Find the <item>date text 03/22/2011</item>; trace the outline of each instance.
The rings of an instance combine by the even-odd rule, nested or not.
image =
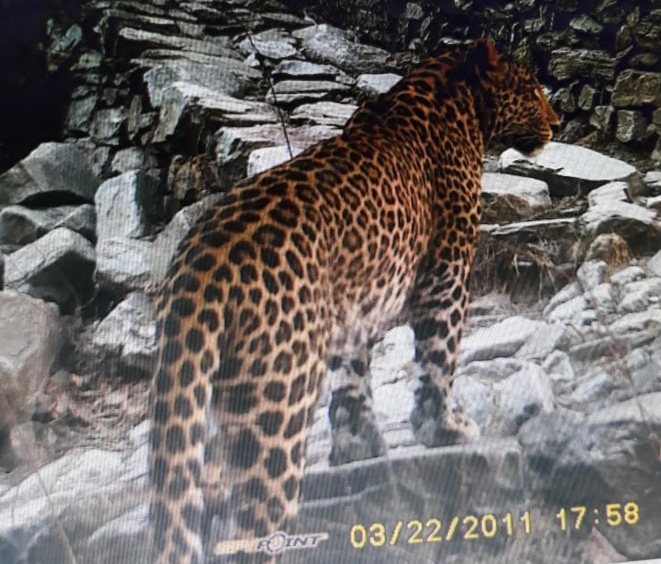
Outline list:
[[[528,535],[536,532],[531,510],[518,513],[509,512],[501,515],[494,514],[454,516],[444,520],[434,517],[424,519],[397,520],[388,525],[384,523],[376,522],[369,524],[356,523],[350,528],[349,539],[352,547],[359,550],[368,547],[378,548],[403,544],[414,545],[428,543],[449,542],[455,540],[469,541],[494,538],[499,535],[511,536],[521,531]],[[562,531],[580,530],[586,527],[604,524],[610,527],[635,526],[640,520],[640,507],[635,501],[624,503],[611,503],[593,507],[582,505],[560,508],[554,516],[554,522]]]

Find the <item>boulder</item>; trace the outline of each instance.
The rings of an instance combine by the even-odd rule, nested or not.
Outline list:
[[[547,182],[551,195],[558,196],[585,194],[597,187],[612,181],[628,181],[634,178],[637,173],[634,167],[620,160],[609,157],[584,147],[551,142],[540,155],[534,158],[525,156],[513,149],[509,149],[502,154],[499,161],[499,169],[503,172],[536,178]]]
[[[16,165],[0,176],[0,207],[12,204],[19,204],[27,202],[53,202],[59,200],[68,204],[75,200],[82,202],[92,202],[97,188],[100,182],[95,176],[86,157],[72,144],[50,142],[42,144]]]

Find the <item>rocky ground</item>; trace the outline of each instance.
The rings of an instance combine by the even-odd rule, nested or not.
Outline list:
[[[360,43],[353,34],[285,12],[266,12],[249,38],[210,3],[185,3],[185,9],[167,14],[155,6],[137,15],[127,2],[102,20],[116,41],[117,73],[104,88],[105,105],[98,103],[93,85],[108,73],[102,55],[91,49],[80,57],[77,69],[82,81],[68,110],[66,142],[45,143],[0,176],[0,265],[5,265],[0,296],[0,489],[0,562],[137,562],[144,553],[146,525],[147,389],[154,348],[154,323],[148,296],[163,277],[165,265],[186,229],[221,192],[237,180],[288,158],[287,138],[294,154],[317,140],[336,134],[361,99],[389,88],[401,73],[388,52]],[[661,486],[661,173],[647,157],[626,162],[581,146],[554,143],[534,162],[512,151],[486,158],[483,186],[484,215],[469,324],[462,348],[454,401],[478,422],[484,436],[475,444],[427,450],[415,445],[408,421],[416,370],[410,328],[396,327],[375,349],[371,365],[375,410],[390,450],[387,458],[328,468],[329,434],[324,397],[307,448],[306,501],[296,531],[329,533],[318,549],[285,556],[287,562],[485,562],[606,564],[661,556],[661,512],[658,508]],[[214,41],[200,41],[200,20],[215,24]]]

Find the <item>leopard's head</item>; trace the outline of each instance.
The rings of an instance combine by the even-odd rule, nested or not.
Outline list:
[[[482,122],[487,124],[485,141],[488,145],[499,142],[509,147],[513,147],[526,155],[534,155],[539,153],[552,137],[553,131],[559,127],[560,121],[536,78],[523,66],[518,64],[509,56],[499,53],[490,40],[480,39],[472,44],[466,62],[472,65],[477,86],[474,90],[478,101],[478,111],[482,113]]]

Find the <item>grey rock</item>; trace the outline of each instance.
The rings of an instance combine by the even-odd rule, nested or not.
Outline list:
[[[577,282],[573,282],[566,285],[549,300],[543,311],[543,316],[548,319],[548,316],[559,306],[568,302],[573,299],[583,295],[583,291]]]
[[[324,24],[317,26],[313,26],[293,32],[293,36],[301,42],[302,51],[309,59],[318,62],[331,64],[347,72],[356,73],[362,73],[381,72],[386,65],[389,56],[388,52],[379,48],[369,46],[354,42],[346,31]]]
[[[64,562],[73,551],[81,564],[117,562],[118,556],[128,556],[127,562],[133,558],[146,562],[147,507],[145,503],[146,459],[142,460],[139,468],[135,467],[136,462],[118,452],[96,449],[77,449],[41,468],[4,493],[0,498],[0,538],[12,540],[5,544],[6,550],[3,555],[7,562],[18,562],[22,559],[31,562]],[[111,546],[99,547],[98,536],[105,530],[123,522],[132,525],[123,538],[114,535]],[[142,508],[142,519],[129,518],[138,507]],[[62,542],[62,531],[66,531],[66,542]],[[136,535],[142,536],[142,542],[137,542]],[[90,550],[91,544],[95,551]]]
[[[577,279],[584,292],[590,292],[598,286],[606,281],[608,265],[602,261],[589,261],[580,266],[577,272]]]
[[[561,391],[566,389],[574,383],[576,379],[576,374],[569,355],[563,351],[554,351],[542,362],[542,367],[549,376],[554,386],[559,386]]]
[[[571,20],[569,24],[570,28],[575,30],[581,32],[593,35],[598,35],[603,31],[604,27],[592,18],[584,14],[581,14]]]
[[[614,333],[642,332],[648,330],[658,331],[661,326],[661,310],[655,308],[644,311],[627,314],[619,318],[608,326]]]
[[[136,147],[131,147],[119,150],[114,156],[111,163],[111,172],[115,174],[121,174],[130,171],[148,168],[151,163],[144,151]]]
[[[180,128],[180,124],[186,115],[195,114],[200,121],[209,120],[226,126],[231,125],[248,125],[280,122],[277,113],[273,107],[263,103],[240,100],[198,85],[181,82],[177,82],[165,91],[159,117],[159,125],[154,133],[153,142],[161,142],[167,140]]]
[[[656,195],[661,195],[661,171],[648,171],[645,175],[643,180],[649,193]]]
[[[629,283],[623,286],[621,290],[622,297],[617,310],[622,313],[629,313],[641,311],[646,309],[653,304],[659,307],[659,299],[661,295],[661,278],[652,278]]]
[[[252,151],[248,159],[247,170],[246,176],[249,177],[274,167],[289,160],[293,157],[301,153],[303,149],[296,147],[290,147],[285,144],[280,146],[263,148]]]
[[[99,99],[95,96],[88,96],[80,99],[75,99],[70,103],[65,120],[65,125],[70,131],[88,133],[90,130],[93,114]]]
[[[578,107],[583,110],[588,111],[592,110],[592,109],[597,91],[590,85],[586,84],[582,88],[577,100]]]
[[[219,37],[215,38],[195,39],[173,35],[167,35],[155,32],[125,26],[118,33],[119,44],[118,49],[123,48],[135,56],[144,54],[151,51],[164,49],[169,50],[189,52],[209,56],[236,58],[237,54],[229,45],[227,38]]]
[[[54,228],[63,227],[80,234],[93,243],[96,239],[96,211],[94,206],[90,204],[84,204],[77,207],[68,215],[63,218],[54,225]]]
[[[616,293],[612,284],[606,283],[602,283],[591,289],[586,297],[587,300],[591,307],[602,314],[609,314],[614,313],[617,309]]]
[[[91,124],[90,132],[91,136],[97,143],[105,145],[120,145],[120,135],[127,119],[126,111],[122,108],[110,108],[96,111]]]
[[[562,47],[552,51],[549,63],[549,71],[552,76],[559,80],[565,80],[579,77],[584,78],[613,80],[615,75],[616,59],[610,57],[606,51],[585,49],[575,49],[567,47]]]
[[[290,60],[284,60],[277,64],[274,68],[272,72],[273,77],[278,79],[287,77],[296,79],[311,78],[318,80],[328,79],[333,80],[344,73],[340,69],[332,65],[317,64],[308,61]]]
[[[119,238],[112,237],[99,240],[96,250],[97,258],[96,281],[102,287],[118,293],[125,293],[135,290],[143,290],[148,287],[151,281],[152,248],[153,244],[149,241],[126,238]]]
[[[661,73],[655,72],[646,72],[629,69],[627,69],[618,74],[611,100],[612,104],[616,107],[626,107],[646,105],[661,106]]]
[[[162,231],[158,235],[153,244],[152,260],[150,264],[151,276],[155,284],[160,283],[165,276],[168,268],[180,243],[191,228],[214,204],[220,200],[221,196],[217,194],[208,197],[179,211]]]
[[[19,163],[0,176],[0,206],[11,204],[18,204],[48,196],[52,204],[54,194],[61,193],[66,194],[69,200],[73,197],[89,202],[93,201],[95,191],[100,183],[93,173],[89,163],[85,157],[74,145],[63,143],[51,143],[41,144]]]
[[[615,108],[611,106],[605,106],[597,106],[593,109],[588,122],[597,129],[605,133],[611,131],[613,124],[615,113]]]
[[[508,378],[497,386],[498,394],[499,421],[502,432],[507,435],[514,435],[524,422],[541,413],[551,413],[554,409],[554,396],[549,377],[541,367],[531,362],[525,365],[523,369]]]
[[[571,395],[571,400],[572,404],[590,404],[607,397],[614,388],[614,383],[612,377],[603,368],[599,367],[585,376],[580,378],[575,389]]]
[[[630,386],[630,397],[653,392],[661,390],[661,365],[657,356],[657,358],[648,351],[640,348],[631,351],[625,359],[625,365],[622,369],[624,379]]]
[[[266,96],[266,102],[271,103],[286,104],[299,103],[310,100],[320,100],[335,95],[347,93],[350,89],[347,85],[337,82],[313,80],[284,80],[274,84],[273,89],[268,92]]]
[[[593,237],[602,233],[616,232],[628,242],[630,249],[637,250],[657,249],[661,243],[661,222],[657,220],[655,212],[637,205],[623,202],[603,202],[590,208],[586,213],[581,216],[581,223],[586,234]]]
[[[248,127],[234,127],[222,128],[218,133],[215,151],[221,174],[221,186],[228,188],[247,176],[247,167],[250,154],[255,150],[263,147],[286,146],[286,139],[281,125],[267,124],[262,126]],[[293,149],[304,149],[320,141],[341,133],[340,129],[329,126],[314,125],[305,127],[292,127],[287,129],[288,137]],[[288,149],[285,153],[281,148],[278,153],[288,155]]]
[[[513,175],[497,173],[484,173],[482,179],[482,189],[483,221],[487,223],[496,223],[522,220],[540,212],[548,210],[552,206],[547,184],[542,181]]]
[[[661,251],[659,251],[647,261],[646,268],[653,274],[658,277],[661,277]]]
[[[76,206],[61,206],[44,209],[33,209],[16,205],[10,205],[0,211],[0,245],[21,246],[33,242],[53,228],[57,224],[76,210]]]
[[[106,372],[119,365],[118,373],[124,376],[131,374],[135,375],[135,371],[141,371],[146,374],[150,374],[156,346],[156,322],[152,304],[149,298],[141,292],[132,292],[100,322],[94,332],[91,343],[95,351],[97,360],[104,366]]]
[[[568,345],[570,339],[567,328],[561,324],[548,324],[541,322],[537,329],[517,352],[515,357],[520,358],[541,360],[545,358],[558,348],[562,348]]]
[[[544,314],[547,322],[552,323],[570,323],[577,324],[583,313],[588,307],[588,303],[586,299],[582,294],[558,305]]]
[[[641,112],[632,110],[618,110],[617,115],[616,138],[623,143],[628,143],[636,141],[641,141],[649,136],[647,120]]]
[[[630,266],[610,275],[610,282],[616,286],[620,287],[635,281],[645,278],[645,271],[639,266]]]
[[[507,319],[490,327],[481,329],[463,339],[459,363],[467,364],[476,360],[487,360],[515,354],[534,333],[545,327],[544,323],[518,316]]]
[[[357,109],[357,106],[353,104],[346,104],[326,101],[309,104],[303,104],[297,107],[290,115],[290,121],[293,123],[309,123],[323,125],[327,125],[342,128]]]
[[[0,292],[0,368],[0,433],[4,435],[17,424],[30,420],[34,406],[34,396],[44,384],[58,357],[59,352],[63,344],[63,330],[56,307],[25,295],[10,291]],[[22,453],[16,452],[16,456],[20,459]]]
[[[616,182],[611,182],[593,190],[588,195],[588,202],[590,206],[596,206],[603,203],[630,202],[629,191],[629,186],[626,182],[618,181]]]
[[[97,214],[97,232],[99,240],[114,237],[122,237],[136,239],[146,235],[148,226],[145,210],[151,208],[151,202],[156,190],[156,183],[153,178],[137,170],[132,170],[104,182],[97,191],[95,198]]]
[[[379,74],[363,74],[359,75],[356,84],[357,91],[369,96],[373,96],[390,91],[402,78],[402,76],[394,73],[381,73]]]
[[[48,233],[36,241],[9,255],[6,259],[5,287],[23,292],[35,297],[56,302],[64,312],[72,312],[76,306],[86,303],[93,291],[92,276],[95,265],[95,250],[91,243],[82,236],[66,228],[60,227]]]
[[[626,181],[634,177],[637,170],[632,166],[622,161],[602,155],[592,150],[583,147],[551,142],[539,156],[535,158],[525,157],[518,152],[512,149],[506,151],[500,156],[499,169],[504,172],[523,175],[544,180],[548,184],[551,194],[559,196],[586,193],[593,189],[606,183],[619,180]]]
[[[560,88],[552,94],[550,101],[554,106],[558,105],[563,112],[572,113],[576,112],[577,107],[576,98],[571,92],[569,88]]]
[[[207,55],[193,58],[189,56],[181,59],[173,59],[153,65],[143,74],[152,108],[160,108],[163,102],[165,92],[177,82],[183,82],[200,86],[231,96],[241,96],[253,83],[261,78],[261,73],[239,61],[225,57],[212,57]],[[151,61],[143,61],[145,65]]]
[[[270,59],[281,60],[296,56],[298,52],[295,46],[296,40],[292,37],[290,33],[280,29],[271,29],[253,35],[249,38],[244,39],[239,45],[241,52],[247,55],[256,52],[260,55]]]

